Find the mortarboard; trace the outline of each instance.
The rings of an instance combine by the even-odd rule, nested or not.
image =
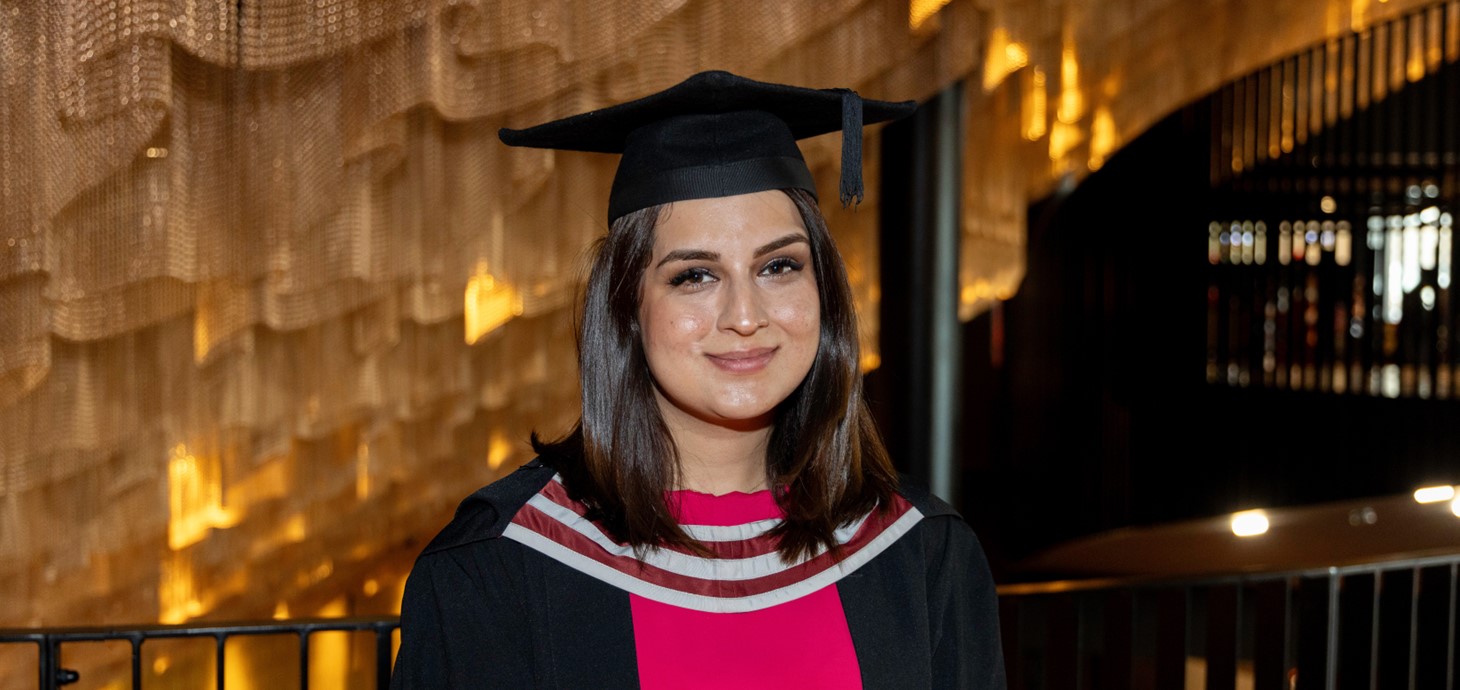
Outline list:
[[[801,188],[816,196],[815,184],[795,140],[840,130],[843,134],[840,200],[845,204],[862,200],[861,145],[863,125],[905,117],[916,109],[916,103],[864,100],[848,89],[814,89],[755,81],[719,70],[699,73],[672,87],[632,101],[519,130],[501,129],[498,136],[507,145],[550,149],[623,154],[609,196],[609,223],[628,213],[662,203],[691,199],[721,197],[782,188]]]

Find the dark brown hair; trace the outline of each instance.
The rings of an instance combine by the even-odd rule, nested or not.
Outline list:
[[[665,497],[678,478],[678,454],[656,403],[638,321],[641,281],[651,258],[655,226],[664,207],[657,206],[630,213],[615,221],[596,249],[579,316],[578,339],[582,409],[580,421],[568,435],[550,443],[532,435],[535,451],[562,475],[566,487],[616,539],[637,547],[678,546],[705,553],[705,549],[678,526]],[[773,532],[782,558],[788,561],[815,553],[818,547],[836,548],[834,530],[889,504],[898,480],[862,397],[857,324],[852,295],[841,260],[814,199],[803,190],[784,190],[797,207],[808,235],[820,304],[820,338],[817,354],[805,379],[777,409],[767,447],[767,479],[786,518]]]

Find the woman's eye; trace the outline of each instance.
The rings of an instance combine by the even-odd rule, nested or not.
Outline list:
[[[788,258],[779,258],[770,262],[762,269],[762,273],[768,275],[785,275],[802,269],[802,263]]]
[[[705,284],[712,281],[715,277],[709,271],[703,268],[690,268],[675,275],[670,281],[670,286],[677,286],[688,284],[692,286]]]

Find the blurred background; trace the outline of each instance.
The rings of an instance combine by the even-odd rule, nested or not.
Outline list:
[[[823,204],[858,298],[868,397],[900,469],[956,504],[979,534],[1003,592],[1005,646],[1013,687],[1454,687],[1460,468],[1460,359],[1452,229],[1460,143],[1460,3],[1455,0],[626,0],[614,3],[513,0],[0,0],[0,628],[17,630],[340,619],[390,621],[413,559],[465,495],[531,458],[528,433],[561,434],[577,417],[572,307],[591,242],[602,233],[615,157],[502,147],[495,133],[647,95],[705,69],[923,104],[915,117],[867,132],[867,199],[855,209]],[[79,686],[227,687],[371,687],[392,633],[369,625],[361,631],[156,640],[0,644],[0,687],[46,686],[63,667],[79,672]],[[835,133],[802,144],[821,190],[836,187],[840,143]]]

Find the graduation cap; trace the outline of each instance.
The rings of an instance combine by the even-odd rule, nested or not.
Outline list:
[[[862,200],[861,147],[863,125],[900,118],[913,112],[917,103],[864,100],[848,89],[814,89],[754,81],[718,70],[696,74],[677,85],[639,99],[520,130],[500,129],[499,139],[511,146],[623,154],[609,195],[609,223],[633,211],[672,201],[730,196],[773,189],[800,188],[816,196],[814,181],[795,141],[839,130],[843,133],[840,196],[843,205]]]

